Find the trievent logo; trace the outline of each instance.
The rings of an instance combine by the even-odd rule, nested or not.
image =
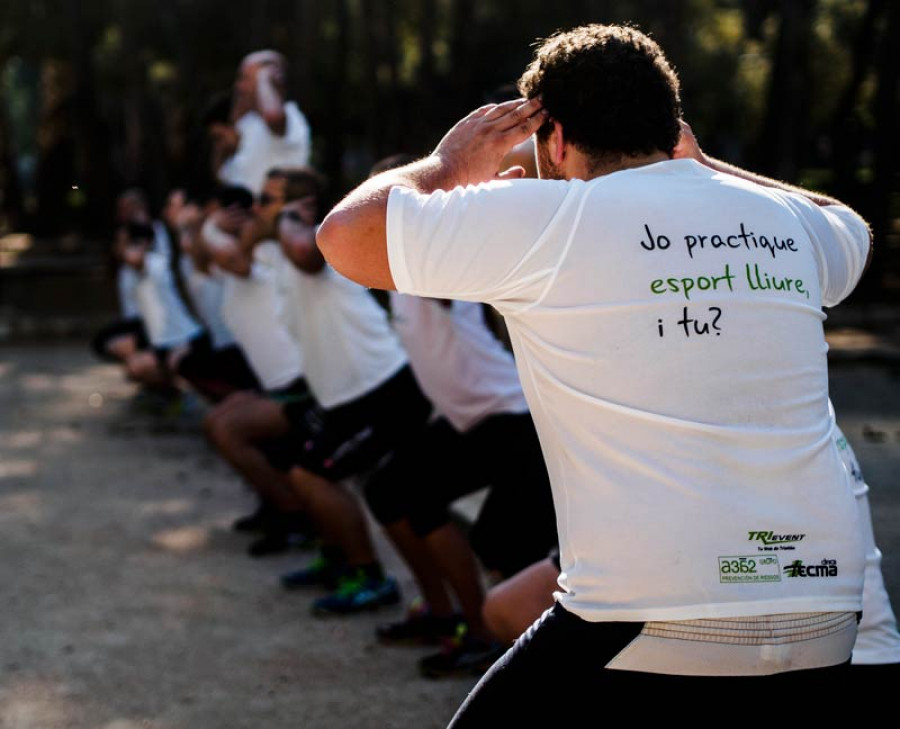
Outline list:
[[[801,560],[796,560],[785,567],[783,571],[787,577],[834,577],[838,576],[838,569],[836,560],[823,559],[820,564],[806,566]]]
[[[803,534],[777,534],[772,531],[750,531],[747,538],[751,541],[759,541],[768,546],[801,541],[807,535]]]

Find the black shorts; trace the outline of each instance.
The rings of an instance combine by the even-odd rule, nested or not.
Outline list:
[[[288,431],[282,436],[264,441],[259,446],[269,462],[276,470],[287,472],[295,464],[298,454],[306,442],[317,435],[322,430],[322,413],[309,388],[305,378],[301,377],[285,386],[265,392],[265,396],[281,405],[283,414],[289,425]]]
[[[418,536],[424,537],[449,522],[451,502],[489,485],[489,491],[470,533],[472,546],[485,566],[507,577],[546,557],[549,549],[557,543],[556,521],[549,480],[540,445],[530,413],[491,415],[469,431],[460,434],[445,418],[436,420],[414,438],[403,444],[366,484],[366,500],[377,521],[387,525],[404,517]]]
[[[241,349],[235,345],[214,350],[208,337],[204,336],[191,341],[190,351],[178,362],[177,373],[202,394],[215,402],[220,401],[229,394],[242,390],[260,391],[260,386]]]
[[[367,472],[376,466],[399,445],[424,427],[432,407],[419,388],[408,365],[372,391],[346,404],[322,412],[322,428],[316,435],[306,441],[298,451],[294,463],[299,466],[330,480],[335,481]]]
[[[93,336],[90,347],[101,360],[115,362],[119,360],[108,351],[108,344],[118,338],[125,336],[133,336],[136,341],[137,350],[146,349],[150,346],[143,323],[140,318],[128,318],[118,320],[104,327]]]
[[[182,360],[194,357],[201,359],[209,357],[212,350],[211,340],[209,335],[206,331],[202,331],[184,343],[188,351],[181,359]],[[165,372],[169,372],[169,357],[173,350],[178,349],[183,345],[174,345],[176,346],[158,347],[154,346],[152,349],[158,365]],[[177,372],[169,374],[181,374],[181,361],[179,363]],[[182,375],[186,380],[191,381],[187,376]]]
[[[620,714],[638,726],[645,720],[670,722],[679,717],[702,726],[720,725],[725,717],[747,714],[772,719],[808,722],[833,718],[836,707],[845,698],[849,664],[759,676],[677,676],[604,668],[634,640],[643,628],[644,622],[587,622],[556,604],[520,637],[512,648],[487,672],[467,698],[450,724],[451,729],[497,726],[555,726],[576,718],[593,726]]]

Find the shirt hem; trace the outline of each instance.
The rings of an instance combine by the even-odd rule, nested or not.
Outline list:
[[[805,598],[763,601],[689,605],[653,608],[605,609],[586,608],[571,604],[561,595],[560,604],[564,609],[589,622],[634,622],[687,620],[713,618],[732,618],[789,613],[818,612],[859,612],[862,608],[861,601],[852,599]]]

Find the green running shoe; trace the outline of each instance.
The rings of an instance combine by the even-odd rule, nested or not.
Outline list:
[[[350,614],[368,610],[373,610],[383,606],[397,604],[400,600],[400,592],[396,581],[393,577],[374,578],[366,576],[362,570],[356,570],[340,578],[337,589],[331,594],[315,601],[312,607],[312,614],[319,616]]]

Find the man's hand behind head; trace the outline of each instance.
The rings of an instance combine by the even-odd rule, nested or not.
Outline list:
[[[518,166],[505,170],[501,169],[502,162],[514,147],[528,139],[544,122],[547,117],[539,99],[526,100],[519,99],[480,107],[458,122],[444,137],[432,155],[440,159],[448,172],[448,183],[445,187],[483,183],[496,179],[506,179],[525,176],[525,170]]]
[[[277,229],[277,236],[286,257],[299,269],[310,274],[318,273],[324,266],[325,262],[316,244],[316,221],[318,205],[316,195],[308,195],[285,204],[278,216]]]
[[[679,139],[673,151],[672,159],[683,159],[690,158],[704,164],[706,159],[692,130],[689,124],[680,118],[679,123],[681,130]]]

